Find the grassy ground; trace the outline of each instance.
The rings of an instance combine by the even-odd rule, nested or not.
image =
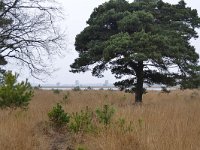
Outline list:
[[[19,110],[0,110],[0,150],[62,150],[66,149],[71,150],[75,149],[84,150],[166,150],[198,150],[200,147],[200,91],[197,90],[193,91],[173,91],[172,93],[168,94],[150,91],[148,94],[144,95],[144,104],[141,106],[133,106],[133,95],[115,91],[63,91],[58,94],[52,91],[35,90],[35,95],[29,106],[29,108],[26,112]],[[98,132],[94,133],[83,133],[73,134],[66,131],[60,132],[56,132],[47,125],[48,119],[47,114],[57,102],[61,102],[66,112],[78,112],[87,106],[93,110],[106,104],[114,105],[115,111],[114,117],[110,126],[102,129]],[[125,120],[125,125],[122,127],[128,130],[126,131],[122,130],[121,126],[117,124],[121,117]],[[65,100],[62,99],[66,96]]]

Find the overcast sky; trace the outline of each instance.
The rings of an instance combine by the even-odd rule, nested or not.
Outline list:
[[[94,8],[106,1],[107,0],[57,0],[58,2],[62,4],[66,18],[65,19],[65,24],[61,24],[62,27],[67,29],[68,43],[68,48],[65,53],[65,57],[55,60],[55,66],[59,66],[59,70],[52,74],[52,77],[48,77],[46,78],[46,82],[42,84],[54,84],[58,83],[63,84],[72,84],[76,81],[74,80],[79,80],[80,84],[83,83],[102,83],[106,80],[109,80],[109,83],[112,83],[116,81],[116,80],[113,75],[109,72],[104,73],[105,77],[100,79],[92,76],[90,72],[85,73],[75,74],[69,72],[70,68],[69,66],[74,60],[78,55],[75,51],[74,46],[75,36],[81,32],[86,26],[86,22],[88,19]],[[200,1],[196,0],[185,0],[188,6],[192,7],[193,9],[197,9],[200,16]],[[192,43],[196,48],[199,54],[200,52],[200,37],[199,39],[192,41]],[[24,72],[24,76],[29,78],[29,79],[32,83],[37,84],[41,83],[41,82],[29,76],[25,73]],[[180,0],[163,0],[166,2],[172,3],[176,3]],[[128,0],[131,2],[134,0]],[[200,30],[198,30],[198,31],[200,35]]]

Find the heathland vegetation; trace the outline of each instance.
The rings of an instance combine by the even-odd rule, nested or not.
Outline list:
[[[164,150],[168,149],[185,150],[199,149],[200,145],[199,141],[200,137],[200,90],[195,90],[173,91],[168,94],[154,91],[150,91],[144,95],[144,101],[142,106],[133,106],[132,94],[116,91],[105,91],[107,90],[95,91],[91,90],[85,91],[62,91],[58,94],[52,91],[36,90],[33,98],[26,112],[19,109],[12,111],[8,109],[0,110],[0,149],[5,150],[40,150],[51,150],[55,149],[64,150],[68,149],[83,150],[131,150],[135,149],[140,150]],[[61,106],[64,112],[58,111],[61,114],[66,114],[72,118],[65,118],[68,123],[60,128],[55,127],[52,123],[52,119],[50,119],[48,113]],[[109,113],[103,112],[105,106],[109,106]],[[110,117],[105,118],[106,114],[111,114]]]

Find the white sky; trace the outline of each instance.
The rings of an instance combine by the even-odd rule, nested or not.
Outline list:
[[[69,65],[73,63],[74,59],[78,56],[75,50],[73,44],[74,46],[75,36],[78,34],[86,27],[86,22],[88,19],[94,8],[106,1],[107,0],[56,0],[63,5],[64,13],[65,11],[66,19],[65,24],[62,24],[62,27],[66,27],[67,28],[68,44],[68,48],[66,51],[65,56],[66,57],[55,60],[55,64],[56,68],[58,65],[59,69],[59,70],[52,74],[52,77],[48,77],[46,78],[46,82],[41,84],[54,84],[58,83],[63,84],[74,84],[75,80],[79,80],[80,84],[91,83],[102,83],[106,80],[109,80],[109,83],[112,83],[116,81],[116,80],[113,75],[109,72],[104,73],[105,77],[100,79],[92,76],[90,72],[85,73],[75,74],[69,72],[70,68]],[[198,14],[200,15],[200,1],[196,0],[185,0],[188,6],[198,10]],[[196,40],[192,41],[192,43],[196,48],[199,54],[200,52],[200,37]],[[41,82],[35,79],[34,79],[25,73],[22,75],[26,78],[28,77],[30,82],[36,84],[42,83]],[[179,0],[163,0],[163,1],[171,3],[178,3]],[[198,30],[199,34],[200,36],[200,30]],[[134,0],[128,0],[131,2]]]

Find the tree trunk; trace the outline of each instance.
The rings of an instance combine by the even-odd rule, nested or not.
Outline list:
[[[138,62],[138,68],[136,74],[137,81],[136,85],[135,98],[135,103],[138,104],[142,103],[143,88],[143,62]]]

